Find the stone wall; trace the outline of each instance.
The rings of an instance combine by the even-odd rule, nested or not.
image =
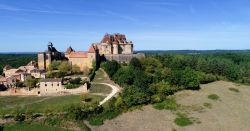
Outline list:
[[[112,61],[110,60],[115,60],[122,63],[125,62],[125,63],[129,63],[131,59],[135,57],[136,58],[140,59],[145,58],[145,55],[140,53],[136,54],[125,54],[111,55],[105,55],[105,57],[106,59]]]

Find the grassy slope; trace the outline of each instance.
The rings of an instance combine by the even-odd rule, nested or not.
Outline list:
[[[68,105],[80,103],[80,95],[67,95],[69,96],[64,96],[46,97],[0,97],[0,110],[4,111],[6,113],[10,113],[17,107],[23,111],[24,111],[27,109],[37,112],[45,112],[46,110],[50,110],[54,112],[60,112],[64,110],[64,107],[68,106]],[[92,99],[91,102],[99,101],[103,99],[104,98],[100,96],[90,95],[88,96]]]
[[[99,93],[108,94],[112,92],[112,90],[109,86],[100,84],[92,84],[90,89],[90,93]]]
[[[65,129],[59,128],[46,126],[39,124],[33,124],[35,123],[29,124],[24,123],[22,124],[15,124],[7,125],[4,127],[4,131],[70,131]]]

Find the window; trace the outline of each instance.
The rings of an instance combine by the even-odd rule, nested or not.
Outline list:
[[[59,84],[56,85],[59,87]]]
[[[51,85],[53,88],[53,83]]]
[[[44,85],[47,86],[47,84]]]

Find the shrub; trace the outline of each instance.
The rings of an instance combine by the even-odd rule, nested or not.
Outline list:
[[[79,88],[81,86],[77,84],[73,84],[69,83],[66,85],[65,84],[65,88],[68,89],[72,89]]]
[[[172,97],[168,97],[170,98],[166,98],[163,102],[154,104],[153,107],[160,110],[166,109],[167,110],[176,111],[178,107],[178,104],[177,104],[175,99]]]
[[[21,122],[25,120],[25,115],[21,114],[23,113],[17,113],[19,114],[15,114],[14,119],[16,121]]]
[[[212,104],[210,103],[204,103],[203,106],[205,106],[207,108],[212,109]]]
[[[83,93],[80,97],[81,101],[83,101],[87,102],[88,98],[88,95],[85,93]]]
[[[148,94],[143,90],[139,88],[134,86],[129,86],[131,87],[125,87],[125,89],[122,94],[122,97],[125,104],[129,107],[145,104],[149,103],[150,101],[150,95]]]
[[[184,127],[185,126],[192,125],[193,123],[191,119],[190,121],[190,117],[189,119],[186,115],[178,113],[177,114],[177,118],[175,120],[176,125]]]
[[[212,94],[208,96],[209,99],[214,100],[219,100],[219,96],[215,94]]]
[[[229,90],[234,92],[239,93],[240,91],[238,89],[234,88],[229,88]]]
[[[81,79],[79,76],[78,78],[72,79],[69,81],[71,84],[80,84],[82,80]]]
[[[154,103],[158,103],[163,101],[163,96],[159,94],[154,94],[156,95],[151,96],[151,102]]]
[[[57,117],[47,117],[44,121],[45,126],[46,125],[53,126],[58,126],[62,124],[62,119],[61,119]]]
[[[4,129],[4,125],[1,125],[0,123],[0,131],[3,131]]]
[[[92,118],[89,120],[89,124],[92,125],[96,126],[103,125],[103,120],[99,118]]]
[[[25,84],[22,82],[16,82],[16,87],[20,88],[25,87]]]
[[[198,74],[199,80],[201,84],[205,84],[213,82],[217,80],[217,77],[211,74],[206,74],[202,72],[198,72]]]

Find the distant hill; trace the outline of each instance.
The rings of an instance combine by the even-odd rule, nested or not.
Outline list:
[[[250,50],[139,50],[141,51],[136,51],[136,53],[145,53],[147,55],[154,55],[169,54],[207,54],[222,53],[250,53]]]

